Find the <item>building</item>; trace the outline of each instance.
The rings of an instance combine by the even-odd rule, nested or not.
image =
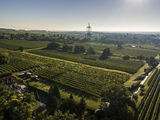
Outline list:
[[[8,76],[6,77],[0,78],[0,83],[8,85],[9,87],[13,89],[17,88],[17,84],[18,80],[17,81],[16,77],[12,76]]]

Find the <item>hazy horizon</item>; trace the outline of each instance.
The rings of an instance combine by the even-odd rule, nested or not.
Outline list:
[[[31,30],[36,30],[59,31],[85,31],[87,26],[88,22],[91,24],[93,31],[104,32],[160,32],[160,9],[159,4],[160,6],[160,0],[80,0],[82,1],[74,0],[67,0],[67,2],[64,0],[44,0],[46,1],[40,0],[16,0],[12,1],[8,0],[0,0],[0,12],[1,16],[0,23],[0,28],[20,29]]]

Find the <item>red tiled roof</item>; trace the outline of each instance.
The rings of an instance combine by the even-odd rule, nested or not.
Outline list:
[[[16,77],[12,76],[8,76],[6,77],[0,78],[0,83],[4,82],[7,83],[17,83],[18,79],[17,81]]]

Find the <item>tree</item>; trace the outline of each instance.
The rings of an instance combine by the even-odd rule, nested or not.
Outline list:
[[[75,55],[76,54],[84,53],[85,51],[85,50],[84,46],[75,46],[74,51]]]
[[[69,98],[72,99],[73,99],[73,95],[71,93]]]
[[[65,113],[63,113],[59,110],[58,110],[55,115],[54,115],[52,120],[78,120],[75,118],[75,114],[71,114],[67,112]],[[52,119],[47,119],[50,120]]]
[[[77,108],[76,103],[73,99],[67,98],[69,99],[65,99],[62,103],[60,107],[60,110],[64,113],[68,111],[70,112],[68,113],[76,113],[76,106]]]
[[[91,47],[87,50],[87,54],[95,54],[95,52],[93,48]]]
[[[0,64],[7,64],[9,61],[9,57],[7,53],[0,53]]]
[[[123,56],[123,60],[129,60],[130,58],[130,56],[126,55],[127,56]]]
[[[54,87],[52,86],[50,87],[47,101],[47,109],[49,113],[50,114],[54,114],[59,105],[60,97],[60,93],[58,88],[56,84],[55,83]]]
[[[111,53],[109,48],[105,48],[107,49],[104,49],[102,54],[99,59],[102,60],[104,60],[108,58],[111,54]]]
[[[152,67],[156,67],[158,65],[158,61],[153,57],[148,57],[150,58],[146,58],[146,61],[148,64],[149,65]]]
[[[15,36],[14,34],[11,34],[10,37],[11,40],[13,40]]]
[[[19,49],[22,53],[24,49],[23,47],[19,47]]]
[[[29,37],[29,33],[25,33],[25,38],[27,41]]]
[[[56,110],[58,107],[59,101],[57,97],[53,96],[48,96],[47,103],[47,110],[49,114],[54,114]]]
[[[46,49],[53,50],[55,50],[59,48],[60,46],[58,43],[54,42],[50,43],[49,43]]]
[[[122,49],[123,48],[121,44],[117,44],[117,49]]]
[[[49,96],[54,96],[58,98],[59,100],[60,98],[60,93],[58,88],[56,84],[55,83],[54,87],[52,86],[50,87],[49,92]]]
[[[5,120],[21,120],[21,119],[25,120],[29,120],[33,118],[33,114],[32,114],[35,109],[36,109],[38,104],[37,103],[35,99],[33,94],[32,93],[20,94],[17,93],[11,89],[6,85],[2,84],[0,84],[0,101],[1,105],[0,110],[0,118],[4,119]]]
[[[106,116],[114,120],[133,120],[134,118],[134,112],[132,111],[136,110],[136,106],[134,102],[133,102],[131,98],[131,94],[129,90],[123,86],[122,85],[112,84],[108,86],[107,86],[106,90],[103,92],[102,93],[102,103],[108,102],[110,103],[109,108],[105,109],[106,113]]]
[[[72,46],[68,46],[66,43],[62,48],[62,51],[65,52],[71,52],[72,50]]]
[[[86,104],[84,98],[82,97],[79,104],[78,103],[77,108],[76,115],[78,116],[79,120],[80,120],[84,117],[83,116],[86,109]]]

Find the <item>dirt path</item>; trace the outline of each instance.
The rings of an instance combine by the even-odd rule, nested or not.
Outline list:
[[[137,94],[139,92],[140,88],[140,86],[144,84],[148,78],[154,70],[154,69],[150,72],[149,72],[141,82],[138,88],[137,88],[133,90],[132,91],[133,94]],[[156,68],[160,67],[160,62],[156,67]]]

